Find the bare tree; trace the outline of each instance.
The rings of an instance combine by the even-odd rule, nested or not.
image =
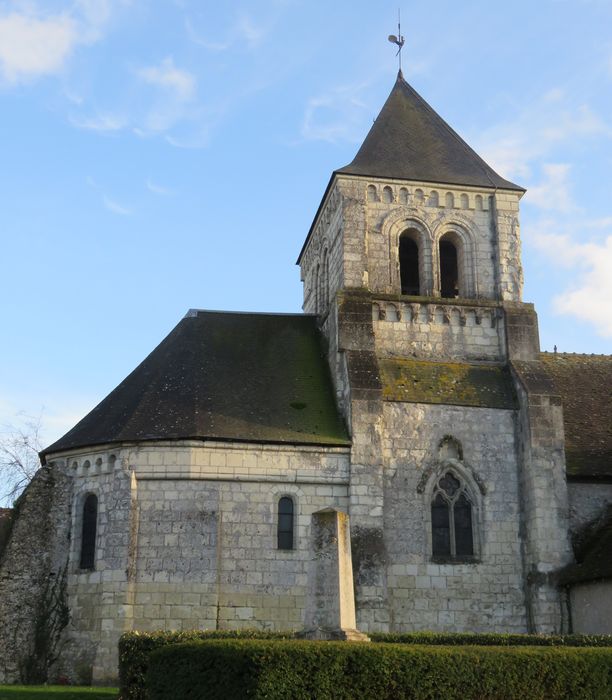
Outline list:
[[[13,502],[22,492],[40,466],[38,454],[42,448],[41,439],[41,417],[35,418],[30,416],[22,415],[19,425],[5,425],[0,431],[0,502]]]

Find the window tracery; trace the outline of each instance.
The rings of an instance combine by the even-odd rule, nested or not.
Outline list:
[[[469,558],[474,556],[474,531],[473,502],[466,482],[452,470],[447,470],[437,481],[432,495],[431,506],[432,554],[434,558],[453,559]]]

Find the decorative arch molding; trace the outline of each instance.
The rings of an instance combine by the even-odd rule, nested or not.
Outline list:
[[[451,240],[457,249],[459,280],[459,296],[464,298],[477,297],[479,289],[476,268],[476,262],[478,250],[477,237],[477,232],[469,219],[453,211],[450,215],[439,217],[433,227],[432,257],[434,284],[434,289],[439,293],[441,285],[440,272],[440,258],[439,254],[440,242],[443,238]]]
[[[446,469],[450,469],[457,472],[459,476],[464,479],[474,494],[478,493],[482,496],[486,496],[487,490],[485,482],[481,475],[468,463],[451,458],[451,459],[438,460],[425,468],[417,485],[416,491],[420,494],[431,495],[434,487],[437,480]]]
[[[381,227],[381,232],[388,242],[389,250],[389,288],[394,292],[399,292],[401,288],[399,249],[400,236],[408,230],[414,232],[412,236],[418,246],[419,258],[420,295],[425,296],[431,296],[433,292],[432,257],[433,234],[429,224],[422,215],[421,210],[413,207],[400,207],[389,214],[383,221]]]

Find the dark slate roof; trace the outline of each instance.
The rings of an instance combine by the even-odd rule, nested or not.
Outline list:
[[[579,478],[612,478],[612,355],[588,355],[555,353],[542,353],[540,357],[553,384],[554,390],[560,397],[563,405],[566,463],[568,476]]]
[[[340,173],[373,177],[423,181],[428,182],[514,190],[523,192],[524,188],[502,178],[475,153],[469,146],[425,101],[404,79],[400,71],[396,82],[388,98],[353,161],[335,172]]]
[[[161,343],[123,382],[69,432],[41,453],[42,457],[50,453],[99,444],[126,441],[192,439],[209,439],[314,445],[348,445],[349,439],[343,422],[337,411],[325,353],[314,317],[305,315],[257,314],[193,311],[188,314]]]
[[[383,400],[415,403],[442,404],[507,409],[515,409],[517,404],[511,376],[507,367],[449,362],[445,363],[398,358],[379,358]]]
[[[612,505],[609,505],[600,518],[596,521],[586,526],[576,537],[574,543],[576,562],[565,567],[558,573],[558,580],[561,585],[569,585],[590,582],[605,579],[612,579],[612,558],[610,554],[612,550]]]

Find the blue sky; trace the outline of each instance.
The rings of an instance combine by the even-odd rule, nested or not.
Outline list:
[[[332,169],[349,163],[395,81],[397,63],[386,35],[396,32],[397,3],[336,0],[332,3],[279,0],[213,3],[202,0],[0,0],[0,230],[3,258],[0,294],[0,424],[19,423],[19,414],[43,415],[45,442],[58,438],[111,390],[158,344],[189,308],[295,312],[301,309],[301,286],[295,261]],[[405,77],[501,175],[529,188],[522,204],[522,233],[526,283],[524,298],[537,304],[543,348],[612,354],[612,3],[607,0],[519,0],[509,3],[439,1],[435,3],[402,3]]]

